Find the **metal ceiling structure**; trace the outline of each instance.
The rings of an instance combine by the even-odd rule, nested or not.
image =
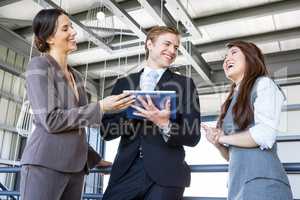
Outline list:
[[[256,43],[266,55],[266,59],[273,76],[282,84],[300,84],[300,20],[300,0],[227,0],[221,1],[204,0],[200,1],[194,0],[89,0],[85,1],[75,0],[7,0],[0,2],[0,44],[13,49],[23,55],[29,56],[32,34],[29,23],[40,9],[52,7],[61,8],[69,13],[78,33],[78,50],[70,55],[70,65],[83,73],[88,63],[88,72],[91,79],[97,84],[105,77],[108,81],[106,87],[110,87],[114,79],[118,76],[137,71],[144,60],[144,49],[143,45],[147,30],[156,25],[170,25],[178,27],[182,34],[182,43],[179,54],[172,69],[186,75],[190,65],[192,68],[190,72],[200,92],[209,93],[223,90],[223,85],[228,83],[222,70],[222,60],[226,50],[225,46],[228,42],[240,39]],[[114,40],[108,44],[104,43],[103,35],[91,31],[96,28],[85,26],[89,6],[97,1],[101,1],[111,8],[115,22],[115,27],[104,27],[99,29],[112,29],[115,35]],[[34,55],[38,55],[38,51],[34,49]],[[86,33],[90,34],[88,38]],[[92,44],[88,45],[90,40]]]

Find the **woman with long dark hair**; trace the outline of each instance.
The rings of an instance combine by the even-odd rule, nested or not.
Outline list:
[[[221,108],[221,113],[216,128],[206,126],[206,125],[201,126],[205,129],[208,141],[215,145],[222,155],[229,163],[229,185],[228,200],[292,200],[292,195],[290,185],[286,174],[278,157],[277,153],[276,134],[279,123],[281,108],[285,98],[282,91],[269,76],[261,50],[255,44],[242,41],[236,41],[228,44],[228,52],[224,61],[223,67],[226,77],[233,82],[228,96]]]
[[[97,166],[105,166],[111,164],[101,160],[101,157],[88,144],[86,138],[85,127],[99,126],[104,112],[116,111],[124,109],[131,105],[135,100],[127,94],[123,94],[106,97],[106,98],[95,103],[88,103],[87,96],[81,76],[78,72],[68,65],[68,55],[77,48],[75,39],[76,33],[69,19],[68,15],[61,10],[57,9],[43,9],[35,17],[33,21],[33,30],[35,37],[35,44],[39,51],[44,53],[44,55],[33,58],[28,65],[26,73],[26,84],[28,97],[34,114],[34,120],[35,128],[28,140],[21,161],[22,165],[20,191],[22,200],[80,200],[83,187],[84,176],[90,168]]]

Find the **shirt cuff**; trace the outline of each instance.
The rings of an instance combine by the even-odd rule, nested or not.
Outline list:
[[[271,149],[275,143],[277,134],[276,135],[276,130],[270,127],[268,127],[261,125],[255,125],[249,129],[250,134],[254,141],[259,145],[261,150],[267,149]]]

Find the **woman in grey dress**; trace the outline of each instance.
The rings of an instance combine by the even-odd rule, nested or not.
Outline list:
[[[221,108],[221,113],[217,124],[217,128],[209,127],[203,124],[202,126],[206,132],[207,139],[219,150],[221,154],[229,163],[229,169],[228,200],[292,200],[292,194],[289,182],[287,176],[277,155],[276,134],[279,123],[281,107],[285,98],[281,90],[269,76],[262,52],[255,44],[242,41],[236,41],[228,44],[228,52],[224,61],[223,67],[227,78],[233,82],[228,96]]]

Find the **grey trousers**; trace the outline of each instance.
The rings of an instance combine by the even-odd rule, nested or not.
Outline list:
[[[81,198],[83,188],[84,176],[84,171],[76,173],[63,173],[53,170],[39,166],[28,165],[24,165],[21,169],[21,175],[20,190],[21,200],[80,200]]]

